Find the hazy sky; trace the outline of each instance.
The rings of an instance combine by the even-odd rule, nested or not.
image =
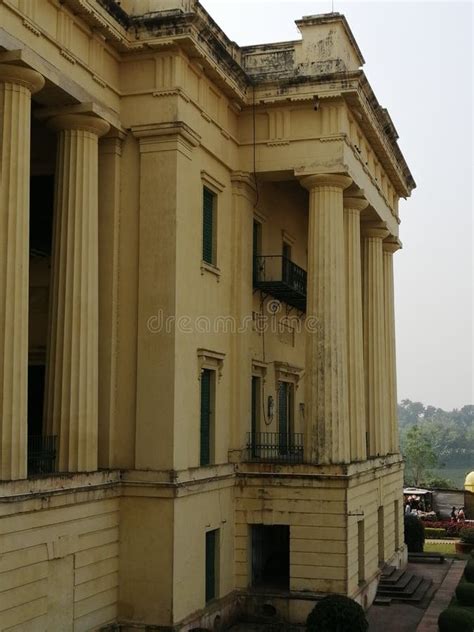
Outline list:
[[[469,2],[363,2],[334,0],[334,10],[345,14],[366,61],[364,69],[381,105],[387,107],[400,136],[399,143],[417,184],[411,198],[400,203],[401,224],[400,236],[405,248],[395,254],[398,382],[398,399],[408,398],[448,409],[474,403],[473,362],[473,167],[473,92],[473,5]],[[293,21],[303,16],[331,11],[332,0],[309,1],[245,0],[200,0],[229,37],[241,45],[295,39],[300,36]]]

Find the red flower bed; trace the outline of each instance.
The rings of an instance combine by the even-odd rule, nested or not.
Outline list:
[[[444,528],[446,532],[446,537],[459,537],[460,533],[460,530],[466,526],[464,522],[448,521],[423,521],[423,525],[427,528]]]

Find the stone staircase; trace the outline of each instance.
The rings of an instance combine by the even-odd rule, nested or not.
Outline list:
[[[403,602],[415,604],[421,602],[428,592],[432,584],[432,580],[423,577],[410,572],[406,570],[398,569],[392,566],[386,565],[382,570],[382,574],[380,579],[374,604],[381,605],[390,605],[391,602]]]

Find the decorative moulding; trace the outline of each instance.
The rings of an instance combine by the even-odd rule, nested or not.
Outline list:
[[[218,380],[220,381],[222,376],[225,353],[218,352],[206,349],[201,348],[197,350],[198,359],[199,375],[199,380],[204,369],[208,369],[216,371],[218,376]]]
[[[215,190],[220,193],[224,190],[225,184],[221,182],[216,178],[208,172],[204,170],[201,170],[201,177],[202,181],[206,183],[210,188]]]
[[[300,367],[283,362],[274,362],[275,374],[275,381],[285,381],[290,382],[294,384],[297,389],[301,378],[304,373],[304,369]]]
[[[259,378],[265,379],[267,372],[267,363],[257,360],[252,360],[252,375],[256,377],[261,377]]]

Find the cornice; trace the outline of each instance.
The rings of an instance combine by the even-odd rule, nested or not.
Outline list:
[[[132,126],[131,130],[134,136],[139,139],[141,143],[152,142],[159,140],[164,140],[171,137],[180,137],[186,141],[191,147],[195,147],[199,145],[201,141],[201,136],[187,124],[182,121],[169,122],[154,124],[147,124]]]

